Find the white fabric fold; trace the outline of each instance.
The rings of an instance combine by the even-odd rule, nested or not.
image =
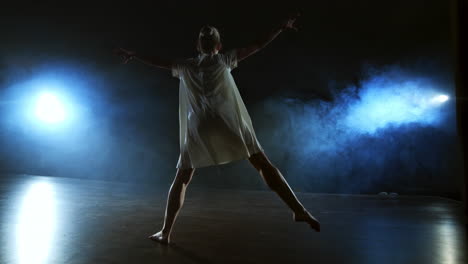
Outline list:
[[[179,92],[180,155],[176,168],[197,168],[227,163],[235,160],[246,159],[255,153],[264,151],[256,137],[250,117],[233,78],[231,71],[238,66],[236,49],[224,54],[201,54],[197,57],[178,61],[172,65],[172,75],[180,79]]]

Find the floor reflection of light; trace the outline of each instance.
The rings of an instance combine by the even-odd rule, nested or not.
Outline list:
[[[452,264],[456,263],[457,257],[457,252],[455,248],[456,244],[456,231],[454,225],[450,221],[446,221],[439,226],[437,234],[439,238],[439,251],[440,249],[439,256],[441,257],[442,263],[448,264]]]
[[[44,182],[38,182],[31,185],[26,192],[19,209],[18,221],[16,228],[16,246],[18,259],[20,264],[40,264],[47,263],[47,259],[50,252],[55,226],[55,200],[52,186],[48,183]]]

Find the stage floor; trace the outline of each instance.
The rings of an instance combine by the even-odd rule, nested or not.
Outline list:
[[[378,196],[317,194],[297,193],[303,203],[321,222],[322,231],[318,233],[309,228],[305,223],[294,223],[290,211],[273,192],[212,189],[191,185],[187,191],[186,202],[177,220],[172,238],[174,246],[162,246],[146,238],[161,228],[164,214],[168,186],[143,185],[64,178],[29,176],[18,176],[0,181],[1,242],[0,263],[54,264],[83,263],[204,263],[342,263],[352,264],[443,263],[448,264],[467,263],[467,248],[466,231],[461,214],[461,203],[447,199],[434,197],[402,196],[395,199],[383,199]]]

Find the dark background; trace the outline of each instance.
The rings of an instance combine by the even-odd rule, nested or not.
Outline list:
[[[393,1],[332,1],[289,1],[281,3],[203,1],[132,2],[124,4],[95,2],[16,4],[2,8],[0,22],[0,109],[2,113],[0,128],[0,169],[6,178],[18,173],[166,184],[173,179],[178,156],[178,80],[171,77],[169,72],[133,62],[127,65],[119,64],[119,58],[112,55],[112,48],[121,46],[145,54],[173,58],[196,56],[195,43],[200,27],[209,23],[220,30],[225,50],[245,46],[277,25],[288,12],[300,11],[301,15],[297,22],[300,32],[284,32],[266,48],[240,64],[233,74],[253,121],[259,141],[272,161],[283,173],[294,189],[300,191],[346,193],[372,193],[393,191],[405,194],[433,194],[459,198],[459,180],[461,164],[455,127],[454,103],[445,105],[442,121],[431,125],[415,122],[389,126],[369,135],[335,130],[340,114],[334,112],[356,102],[351,95],[343,99],[343,93],[353,87],[355,96],[373,76],[385,76],[390,80],[403,78],[428,79],[453,95],[452,1],[435,0]],[[24,119],[22,110],[28,107],[28,98],[38,91],[42,81],[46,83],[52,79],[60,82],[60,90],[71,97],[79,118],[67,125],[52,128]],[[198,169],[193,183],[208,186],[254,189],[265,187],[257,173],[245,160],[225,165]]]

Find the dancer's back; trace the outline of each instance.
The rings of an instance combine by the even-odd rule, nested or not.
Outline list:
[[[232,86],[236,86],[230,71],[237,67],[237,61],[235,51],[234,50],[225,54],[221,53],[211,54],[199,54],[197,57],[179,61],[173,64],[172,71],[172,75],[180,79],[181,80],[180,87],[187,88],[193,97],[189,98],[195,101],[192,103],[198,104],[202,107],[208,107],[206,99],[207,100],[214,105],[218,105],[224,99],[226,99],[226,94]]]
[[[172,75],[180,79],[179,92],[180,148],[181,154],[176,168],[196,168],[227,163],[236,160],[244,159],[263,150],[256,137],[250,118],[230,71],[237,67],[237,58],[236,49],[224,54],[216,52],[211,54],[203,53],[194,58],[183,60],[173,63],[172,68]]]

